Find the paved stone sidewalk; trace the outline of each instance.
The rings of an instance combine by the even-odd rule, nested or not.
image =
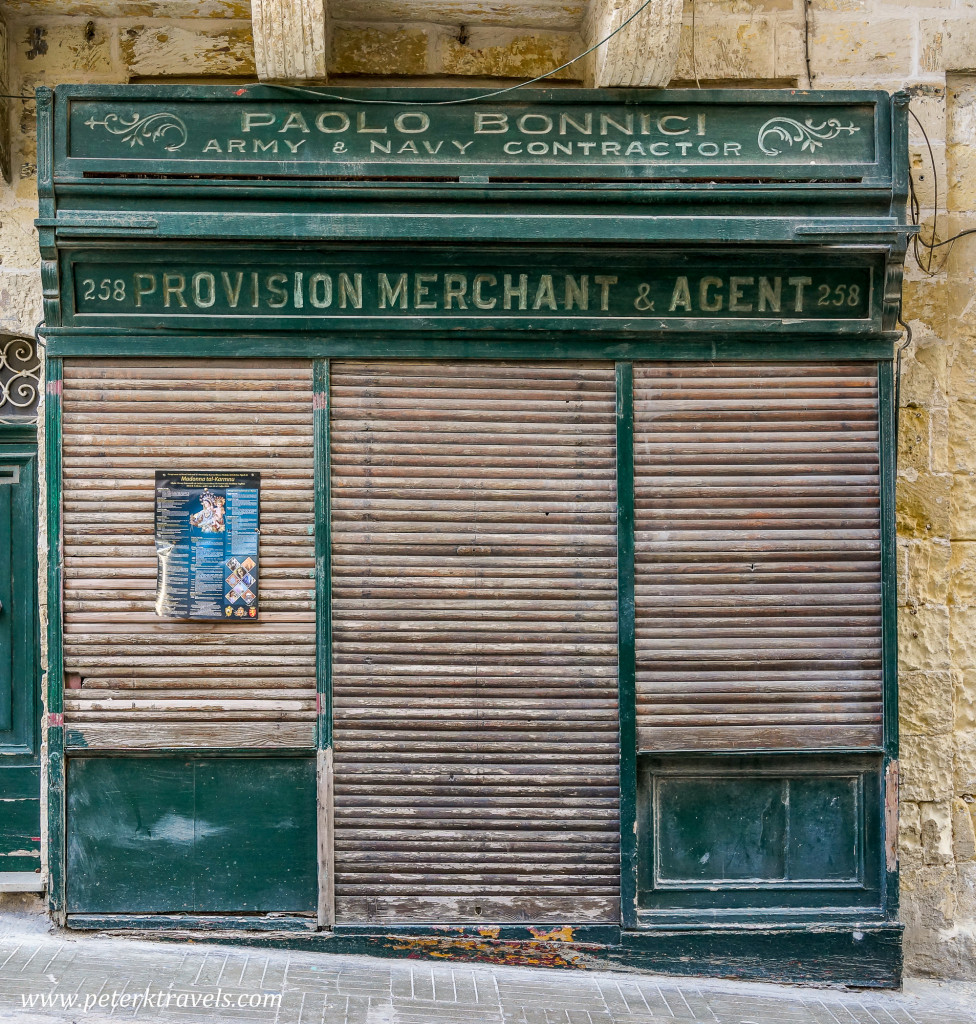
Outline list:
[[[670,1024],[976,1024],[976,985],[910,982],[903,993],[868,993],[667,978],[659,976],[492,967],[259,950],[194,943],[169,944],[50,931],[38,922],[5,924],[0,915],[0,1021],[33,1024],[44,1022],[199,1022],[265,1024]],[[54,998],[54,1005],[42,1007],[41,996]]]

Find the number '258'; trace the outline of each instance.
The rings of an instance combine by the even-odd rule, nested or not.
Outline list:
[[[821,307],[826,306],[840,307],[845,305],[851,307],[858,305],[860,298],[860,287],[855,284],[848,285],[840,284],[833,288],[829,285],[823,284],[818,287],[817,305]]]
[[[98,282],[92,279],[86,279],[82,280],[83,299],[87,301],[97,298],[102,301],[112,300],[117,301],[123,301],[126,296],[125,283],[123,279],[114,279],[106,278]]]

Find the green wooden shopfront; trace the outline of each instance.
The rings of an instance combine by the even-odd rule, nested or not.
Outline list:
[[[73,928],[216,929],[231,941],[290,944],[301,948],[893,985],[902,970],[897,904],[897,761],[893,493],[898,298],[908,233],[905,98],[883,93],[592,91],[305,90],[280,87],[86,86],[39,90],[40,237],[45,294],[47,598],[47,851],[51,910]],[[157,615],[156,473],[260,474],[260,613],[218,621]]]

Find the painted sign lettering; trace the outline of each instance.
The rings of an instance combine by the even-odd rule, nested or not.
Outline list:
[[[103,168],[125,163],[195,164],[198,171],[276,164],[283,172],[368,177],[392,167],[409,176],[584,176],[595,173],[610,178],[654,177],[660,170],[730,168],[732,173],[750,168],[789,169],[807,178],[817,169],[876,166],[876,103],[870,93],[853,102],[807,97],[795,103],[748,100],[708,102],[658,93],[527,92],[481,101],[474,92],[457,93],[457,101],[444,102],[445,93],[365,91],[288,93],[269,87],[241,87],[203,104],[183,98],[133,97],[111,102],[80,97],[72,99],[66,156],[72,160],[99,160]]]
[[[76,264],[74,268],[75,303],[78,314],[179,317],[222,316],[397,318],[604,318],[863,319],[871,314],[871,268],[811,266],[788,268],[709,266],[690,264],[669,269],[655,265],[631,266],[619,260],[605,267],[582,266],[567,270],[522,266],[423,267],[375,267],[311,258],[299,265],[254,267],[222,263],[182,265],[174,263]]]

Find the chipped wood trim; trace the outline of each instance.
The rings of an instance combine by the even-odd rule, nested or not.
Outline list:
[[[330,32],[327,0],[252,0],[251,7],[256,69],[259,81],[325,81],[327,77],[327,46]]]
[[[668,85],[678,61],[683,8],[682,0],[652,0],[620,31],[586,59],[586,84],[590,87],[662,87]],[[584,41],[588,48],[611,34],[639,9],[644,0],[590,0],[584,20]]]

